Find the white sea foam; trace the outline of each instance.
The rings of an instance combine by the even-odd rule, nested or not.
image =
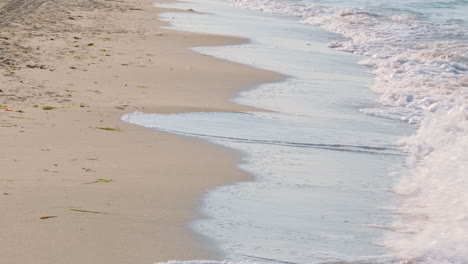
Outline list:
[[[339,9],[296,2],[269,0],[234,0],[234,6],[301,17],[303,23],[309,23],[338,34],[343,37],[331,42],[330,47],[363,55],[362,64],[372,67],[375,80],[372,90],[379,94],[380,107],[361,109],[367,114],[406,121],[419,125],[416,135],[400,140],[402,150],[410,154],[405,168],[399,172],[402,179],[395,187],[395,191],[401,199],[394,209],[401,216],[392,227],[393,232],[389,233],[383,244],[393,250],[399,259],[435,264],[448,263],[468,263],[468,169],[468,57],[467,30],[463,25],[448,22],[440,23],[418,20],[411,14],[373,8],[365,9]]]
[[[401,202],[394,208],[398,213],[402,214],[402,218],[392,226],[399,232],[388,234],[385,244],[397,252],[406,259],[414,259],[419,260],[423,263],[468,263],[468,193],[466,189],[468,185],[468,147],[468,112],[466,106],[460,106],[445,112],[432,114],[425,118],[417,134],[403,140],[405,149],[414,155],[412,160],[408,161],[411,168],[403,173],[403,179],[395,188],[396,193],[402,197]]]

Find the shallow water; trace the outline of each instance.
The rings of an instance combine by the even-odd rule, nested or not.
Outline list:
[[[264,262],[283,262],[306,263],[351,259],[373,258],[383,253],[380,247],[371,244],[379,239],[381,229],[375,228],[389,223],[389,213],[380,208],[389,202],[388,188],[391,184],[391,179],[385,177],[387,168],[403,158],[393,145],[389,145],[401,131],[397,129],[388,121],[379,124],[358,120],[317,117],[300,117],[275,113],[191,113],[170,115],[146,114],[135,114],[124,118],[130,122],[169,132],[199,137],[243,151],[248,155],[242,168],[255,175],[255,180],[217,188],[209,192],[204,200],[203,210],[210,218],[197,221],[192,227],[219,242],[230,260],[260,260]]]
[[[208,217],[191,224],[194,229],[215,240],[230,261],[242,261],[312,263],[349,260],[371,260],[387,258],[386,250],[378,244],[391,220],[391,216],[385,207],[391,203],[392,196],[389,190],[395,180],[388,176],[389,168],[402,163],[406,155],[399,152],[395,143],[399,137],[412,131],[412,127],[402,122],[364,115],[359,109],[376,106],[375,97],[367,91],[372,79],[366,68],[357,64],[361,57],[328,48],[326,44],[334,35],[304,24],[297,23],[297,19],[233,8],[223,3],[210,1],[202,4],[177,4],[178,8],[209,12],[215,15],[180,14],[170,13],[161,15],[178,29],[220,34],[228,32],[252,39],[249,44],[214,48],[195,48],[199,52],[280,72],[292,76],[284,82],[262,85],[256,89],[242,93],[235,101],[274,111],[267,113],[196,113],[169,115],[147,114],[126,115],[123,120],[160,130],[202,138],[243,151],[246,155],[245,163],[240,166],[254,175],[255,181],[238,183],[213,189],[204,197],[202,210]]]
[[[199,52],[291,75],[285,82],[262,85],[253,90],[244,92],[234,101],[274,111],[266,113],[195,113],[171,115],[145,114],[126,115],[124,120],[160,130],[198,137],[243,151],[247,155],[241,167],[254,175],[255,180],[212,189],[204,198],[202,208],[208,217],[191,224],[194,229],[213,239],[226,254],[229,261],[300,263],[325,263],[337,261],[348,261],[354,263],[392,263],[408,261],[431,264],[468,262],[468,194],[465,190],[468,185],[468,66],[467,23],[468,2],[458,0],[422,1],[268,0],[199,0],[197,4],[185,3],[170,6],[212,13],[208,15],[170,13],[161,15],[177,29],[190,31],[243,36],[252,40],[247,44],[214,48],[195,48]]]

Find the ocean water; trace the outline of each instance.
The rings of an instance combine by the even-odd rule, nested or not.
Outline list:
[[[198,0],[170,5],[171,7],[201,11],[210,14],[167,13],[160,16],[178,30],[242,36],[251,39],[247,44],[226,47],[194,48],[198,52],[284,73],[291,77],[282,82],[261,85],[255,89],[241,93],[234,101],[267,109],[272,112],[232,113],[195,113],[164,115],[153,113],[136,113],[123,116],[123,120],[159,130],[197,137],[242,151],[245,155],[244,163],[239,166],[253,175],[253,180],[216,188],[208,191],[200,207],[207,217],[191,223],[191,228],[212,239],[226,255],[226,262],[285,263],[394,263],[461,264],[468,263],[468,91],[468,1],[395,0],[389,1],[335,0]],[[194,260],[183,263],[212,264],[216,261]]]

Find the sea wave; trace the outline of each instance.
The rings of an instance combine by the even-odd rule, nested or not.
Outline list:
[[[300,17],[302,21],[340,35],[329,43],[329,47],[362,55],[361,64],[371,67],[376,80],[371,88],[379,97],[380,106],[360,110],[366,114],[405,121],[418,126],[417,134],[400,140],[401,150],[409,154],[405,168],[400,171],[401,181],[395,186],[394,191],[400,199],[393,209],[398,216],[383,244],[394,252],[398,259],[434,264],[449,263],[468,263],[468,191],[468,100],[468,31],[465,25],[452,19],[432,21],[414,13],[377,6],[365,8],[340,8],[296,1],[262,0],[232,0],[234,6]],[[458,8],[468,9],[467,1],[455,1]],[[455,4],[444,1],[443,5]]]

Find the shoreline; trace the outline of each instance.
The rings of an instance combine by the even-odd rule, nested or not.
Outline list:
[[[373,228],[373,224],[384,226],[389,218],[388,211],[382,208],[393,198],[386,191],[391,185],[386,170],[396,163],[399,153],[390,147],[403,132],[398,122],[367,116],[358,111],[361,106],[374,104],[367,85],[373,79],[366,67],[357,65],[361,57],[327,48],[327,34],[321,30],[288,18],[216,4],[209,1],[202,1],[198,4],[180,3],[165,6],[196,10],[214,14],[209,16],[171,13],[160,15],[164,21],[170,21],[176,29],[217,34],[236,32],[252,40],[247,45],[237,46],[194,48],[199,52],[288,74],[290,78],[280,83],[263,84],[255,89],[240,94],[235,101],[275,111],[269,113],[259,112],[248,115],[232,113],[195,113],[172,115],[135,114],[127,117],[130,122],[164,131],[197,136],[247,153],[241,168],[250,173],[255,180],[212,188],[203,198],[203,211],[208,216],[192,223],[194,229],[218,241],[229,261],[259,260],[263,257],[280,262],[305,263],[309,262],[362,261],[385,254],[385,250],[374,242],[379,240],[384,231]]]
[[[219,253],[209,247],[209,243],[198,245],[203,238],[189,230],[186,223],[200,216],[196,207],[202,194],[209,188],[249,178],[246,173],[235,166],[240,160],[240,154],[200,140],[164,133],[125,123],[119,119],[123,114],[137,111],[165,113],[174,113],[198,111],[248,111],[254,108],[236,104],[229,99],[238,92],[259,83],[278,80],[282,77],[273,73],[199,54],[188,49],[194,46],[214,46],[240,43],[245,40],[238,38],[180,32],[162,28],[167,24],[158,20],[156,14],[166,10],[153,7],[153,1],[126,0],[115,4],[97,0],[95,9],[88,10],[79,4],[83,2],[58,7],[41,0],[37,11],[30,13],[20,28],[23,32],[7,36],[5,41],[28,40],[24,48],[17,48],[17,52],[27,49],[32,58],[21,58],[13,65],[4,64],[5,78],[2,82],[0,121],[2,126],[0,140],[3,149],[0,185],[4,194],[0,202],[6,213],[1,220],[2,258],[9,263],[151,263],[173,259],[220,258]],[[67,8],[66,23],[61,27],[46,17],[50,10],[60,11]]]

